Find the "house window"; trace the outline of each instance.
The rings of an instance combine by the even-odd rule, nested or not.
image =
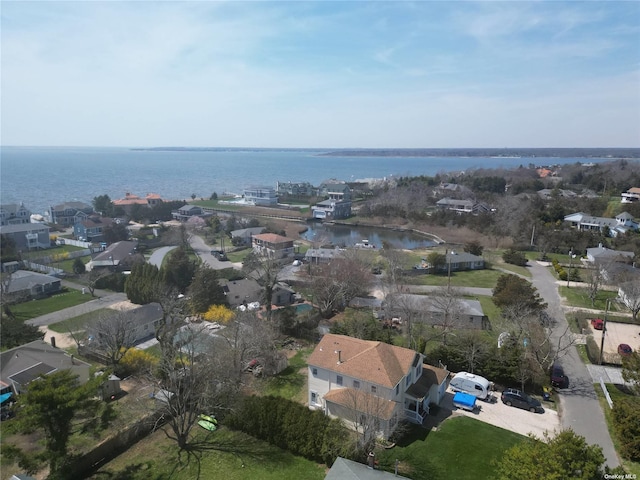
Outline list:
[[[377,386],[373,385],[371,387],[371,393],[375,393],[373,394],[377,393]]]
[[[396,395],[400,394],[399,393],[400,384],[397,384],[395,392]]]
[[[318,372],[317,373],[317,368],[312,368],[312,373],[315,377],[316,376]]]
[[[318,396],[317,392],[311,391],[310,394],[310,403],[314,405],[317,405],[318,403]]]
[[[353,380],[353,387],[359,389],[360,387],[360,382],[356,380]]]
[[[338,385],[342,386],[343,384],[343,377],[339,375],[338,375],[336,379],[336,381],[337,385]]]
[[[411,374],[410,371],[406,378],[406,386],[408,386],[410,384],[411,380]]]

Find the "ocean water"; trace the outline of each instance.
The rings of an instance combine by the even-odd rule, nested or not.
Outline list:
[[[139,150],[124,148],[55,147],[4,147],[0,147],[0,204],[23,202],[33,213],[45,213],[50,205],[55,205],[68,201],[82,201],[90,204],[95,196],[106,194],[113,200],[121,198],[128,192],[142,196],[152,192],[167,200],[190,199],[191,195],[207,198],[214,192],[220,194],[226,192],[241,194],[245,187],[253,185],[275,186],[277,181],[309,182],[315,186],[330,178],[347,181],[395,176],[422,175],[434,175],[440,172],[499,167],[513,168],[533,162],[537,165],[606,161],[589,158],[499,158],[477,157],[394,157],[320,156],[322,150],[274,150],[176,151]]]

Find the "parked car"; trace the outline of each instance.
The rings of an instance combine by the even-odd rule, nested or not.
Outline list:
[[[618,354],[623,355],[621,356],[626,356],[631,354],[633,350],[632,349],[629,344],[619,344],[618,347]]]
[[[593,329],[596,330],[603,330],[604,325],[604,321],[602,319],[598,318],[594,319],[591,319],[591,324]]]
[[[510,388],[502,392],[501,397],[502,402],[508,406],[514,406],[519,408],[526,409],[534,413],[543,411],[540,403],[538,400],[534,399],[525,393],[519,390]]]
[[[552,386],[558,388],[564,388],[568,386],[569,381],[568,377],[564,373],[563,368],[559,364],[555,363],[551,366],[550,380]]]

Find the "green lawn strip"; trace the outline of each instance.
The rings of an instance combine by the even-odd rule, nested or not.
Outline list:
[[[18,319],[23,321],[84,303],[96,299],[87,294],[83,295],[80,291],[72,289],[64,290],[63,292],[44,299],[33,300],[10,306],[11,310]]]
[[[89,312],[58,322],[48,325],[49,329],[58,333],[67,333],[71,330],[72,331],[81,330],[86,326],[87,322],[106,314],[113,313],[115,312],[111,309],[107,308],[103,308]]]
[[[241,262],[252,252],[252,248],[247,248],[242,250],[230,252],[226,252],[226,255],[229,261],[234,263]]]
[[[568,287],[561,285],[559,288],[559,294],[566,299],[565,303],[570,306],[602,310],[603,315],[606,308],[607,299],[613,299],[617,298],[617,292],[613,291],[609,291],[599,290],[594,304],[592,304],[587,288],[575,287]],[[610,302],[609,313],[623,312],[628,309],[624,309],[617,304],[617,302]]]
[[[197,426],[193,430],[194,443],[200,444],[190,449],[190,454],[184,451],[180,454],[175,442],[167,438],[161,430],[150,435],[116,458],[99,469],[90,479],[117,478],[131,480],[191,480],[197,478],[201,480],[258,480],[322,480],[325,475],[325,467],[253,438],[243,433],[228,430],[223,426],[214,432],[210,433]]]
[[[609,406],[599,383],[593,385],[605,416],[605,420],[613,442],[616,452],[620,452],[620,443],[616,433],[613,421],[613,413]],[[631,396],[621,391],[614,384],[606,384],[607,389],[614,404],[619,399]],[[627,460],[621,459],[623,466],[628,473],[635,474],[637,478],[640,478],[640,462],[635,462]]]
[[[495,305],[493,301],[491,296],[469,296],[464,298],[474,299],[479,301],[482,307],[484,314],[488,317],[490,321],[496,319],[502,315],[501,309]]]
[[[306,360],[313,349],[302,349],[289,359],[289,364],[287,368],[274,377],[266,379],[263,385],[263,394],[277,396],[296,401],[306,401],[306,375],[299,372],[303,368],[307,368]]]
[[[494,288],[498,278],[505,272],[489,269],[480,270],[453,272],[451,274],[451,285],[461,287],[471,287]],[[438,274],[436,275],[428,274],[409,277],[407,277],[407,283],[421,285],[445,286],[449,283],[448,275],[444,274]]]
[[[392,449],[378,449],[375,454],[380,463],[380,467],[388,471],[393,471],[396,459],[400,462],[399,469],[400,473],[414,479],[442,480],[447,479],[466,480],[487,479],[495,477],[494,462],[500,459],[506,449],[526,438],[520,435],[465,416],[446,419],[437,431],[429,431],[419,427],[412,427],[413,433],[406,441],[402,441]]]

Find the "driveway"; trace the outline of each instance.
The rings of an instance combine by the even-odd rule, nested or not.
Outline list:
[[[214,257],[211,253],[212,248],[206,244],[203,238],[197,235],[189,235],[189,244],[198,257],[207,265],[213,269],[218,270],[224,269],[232,267],[238,269],[242,269],[242,263],[225,261],[221,261]]]
[[[475,412],[471,412],[461,409],[454,409],[452,402],[454,393],[449,388],[443,399],[441,406],[458,414],[465,415],[501,428],[525,435],[532,433],[541,439],[546,431],[553,435],[553,432],[561,429],[560,419],[556,411],[551,409],[545,409],[544,413],[534,413],[521,409],[504,405],[499,398],[501,392],[493,392],[493,401],[487,402],[478,400],[476,405],[480,406],[480,410]]]

